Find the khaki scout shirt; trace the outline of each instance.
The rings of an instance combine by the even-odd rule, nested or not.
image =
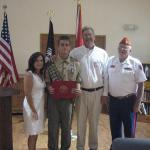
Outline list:
[[[79,83],[81,82],[80,71],[80,65],[78,61],[71,57],[68,57],[68,58],[64,60],[62,59],[58,56],[55,62],[54,62],[59,73],[61,77],[64,81],[75,81]],[[49,74],[48,75],[48,71],[49,67],[52,67],[50,66],[48,66],[46,73],[46,82],[51,82],[51,78]]]

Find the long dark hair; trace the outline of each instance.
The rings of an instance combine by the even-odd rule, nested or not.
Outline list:
[[[35,73],[36,69],[35,70],[34,64],[38,57],[41,56],[42,56],[43,62],[43,66],[41,70],[40,69],[40,74],[43,75],[43,71],[45,66],[45,62],[44,55],[40,52],[37,52],[33,53],[30,57],[28,61],[28,67],[26,71],[33,71],[31,72]]]

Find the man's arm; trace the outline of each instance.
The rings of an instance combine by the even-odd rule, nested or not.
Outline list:
[[[108,100],[108,61],[109,59],[108,54],[105,60],[104,69],[104,89],[103,94],[101,98],[101,103],[103,104],[107,104]]]
[[[136,102],[135,102],[133,110],[134,112],[138,112],[140,104],[141,101],[143,96],[144,90],[144,84],[145,83],[142,82],[138,83],[137,96]]]
[[[77,84],[76,82],[76,89],[74,89],[76,94],[76,96],[80,96],[81,94],[81,74],[80,76],[81,72],[80,64],[77,60],[76,65],[76,69],[77,73],[76,80]]]

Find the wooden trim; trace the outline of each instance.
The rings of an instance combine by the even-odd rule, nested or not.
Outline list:
[[[106,36],[104,35],[96,35],[95,37],[96,41],[95,39],[95,44],[99,47],[103,48],[104,50],[106,47]],[[40,34],[40,51],[43,53],[45,53],[47,45],[47,42],[48,34]],[[70,37],[71,45],[72,48],[76,47],[75,46],[75,35],[73,34],[65,34],[68,35]],[[57,45],[58,39],[61,35],[65,35],[63,34],[54,34],[54,40],[55,46],[55,50],[57,50]]]
[[[12,98],[12,113],[22,113],[23,108],[22,105],[23,107],[24,93],[24,82],[23,84],[24,80],[24,75],[22,74],[20,75],[19,76],[19,81],[16,85],[15,88],[18,89],[19,89],[20,93],[17,95],[13,95]]]
[[[138,115],[138,120],[139,122],[150,123],[150,115]]]

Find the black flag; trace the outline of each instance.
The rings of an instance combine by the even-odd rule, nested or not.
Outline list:
[[[48,71],[50,76],[52,80],[52,81],[57,80],[61,80],[62,78],[59,72],[58,71],[53,59],[52,55],[55,55],[54,41],[54,37],[53,26],[52,22],[50,19],[49,26],[49,32],[48,36],[46,54],[45,53],[46,57],[45,55],[46,69],[48,66]]]
[[[47,43],[46,54],[45,53],[46,57],[45,59],[46,61],[47,63],[49,59],[50,61],[51,56],[54,55],[55,55],[54,41],[54,37],[53,24],[51,20],[50,19],[49,26],[49,31]]]

